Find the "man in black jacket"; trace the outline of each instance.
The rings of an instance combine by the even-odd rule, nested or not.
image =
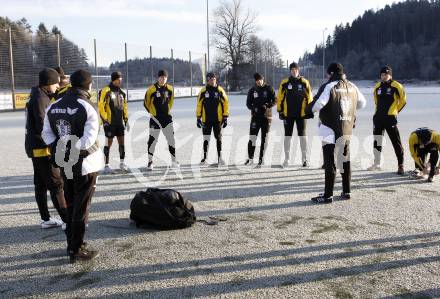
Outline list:
[[[347,80],[343,70],[343,66],[338,63],[331,63],[327,69],[327,73],[330,79],[320,88],[315,100],[306,109],[306,113],[319,112],[320,123],[319,126],[319,133],[322,138],[325,174],[325,193],[311,199],[318,203],[331,203],[333,200],[333,193],[336,175],[336,162],[342,176],[342,183],[343,191],[341,195],[343,199],[351,199],[351,175],[350,152],[350,141],[355,122],[357,109],[363,108],[366,104],[366,100],[355,85]],[[335,153],[337,153],[337,159],[335,162]]]
[[[92,81],[92,77],[90,73],[84,70],[78,70],[70,76],[72,86],[61,99],[51,105],[47,110],[47,114],[44,122],[43,137],[46,144],[50,144],[55,154],[55,162],[61,168],[65,189],[65,196],[67,204],[67,225],[66,229],[67,245],[71,264],[78,260],[90,260],[97,256],[97,251],[88,249],[84,243],[85,223],[87,209],[95,190],[98,172],[103,166],[103,155],[98,145],[99,119],[95,106],[90,102],[90,93]]]
[[[255,82],[255,86],[250,89],[248,93],[246,106],[251,111],[250,138],[248,145],[248,158],[244,165],[252,165],[256,146],[257,136],[261,128],[261,143],[258,166],[262,166],[264,157],[265,147],[272,120],[272,108],[275,104],[275,92],[273,88],[265,83],[263,76],[256,72],[254,75]]]
[[[66,221],[65,212],[65,202],[63,188],[63,181],[59,169],[54,167],[50,160],[51,153],[49,148],[43,140],[41,135],[42,133],[45,115],[45,111],[54,95],[58,87],[59,81],[59,76],[56,70],[49,68],[45,68],[39,74],[39,86],[32,87],[30,98],[26,106],[26,124],[25,147],[28,157],[32,159],[34,174],[35,195],[41,218],[41,228],[50,228],[60,226]],[[51,218],[48,208],[47,201],[47,191],[50,190],[51,199],[54,206],[61,218],[61,220],[55,218]]]

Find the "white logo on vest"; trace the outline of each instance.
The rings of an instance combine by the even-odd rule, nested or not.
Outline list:
[[[340,103],[342,112],[342,116],[340,116],[340,120],[345,121],[351,121],[352,117],[350,114],[351,109],[352,107],[352,103],[349,99],[345,98],[341,98]]]

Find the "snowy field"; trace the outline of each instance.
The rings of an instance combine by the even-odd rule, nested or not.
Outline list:
[[[195,99],[176,99],[173,114],[176,127],[177,157],[182,166],[179,172],[168,170],[169,156],[163,135],[156,150],[156,169],[151,173],[145,173],[148,118],[141,101],[129,104],[132,129],[127,136],[127,161],[134,173],[100,176],[92,206],[86,237],[91,247],[98,249],[101,254],[95,261],[70,265],[65,254],[65,237],[61,229],[42,230],[39,226],[39,216],[33,193],[32,166],[24,151],[24,112],[0,113],[0,297],[82,298],[87,297],[117,298],[126,297],[176,298],[191,297],[274,298],[419,298],[440,297],[440,180],[430,184],[395,175],[397,163],[388,138],[384,151],[384,171],[370,172],[364,170],[372,161],[372,125],[373,105],[371,89],[362,89],[368,100],[367,108],[359,112],[352,150],[353,172],[353,192],[351,201],[343,201],[336,197],[332,205],[314,205],[309,199],[323,190],[324,180],[316,118],[308,122],[311,168],[300,169],[299,147],[295,137],[292,146],[292,167],[284,170],[279,166],[282,159],[282,122],[274,117],[265,167],[258,169],[241,166],[247,154],[249,118],[244,96],[231,96],[229,125],[224,132],[224,156],[228,163],[227,168],[219,169],[213,165],[201,169],[198,165],[202,151],[201,131],[196,128]],[[128,223],[129,204],[135,193],[148,186],[175,188],[192,200],[200,220],[217,215],[228,219],[211,227],[199,221],[191,228],[178,231],[157,231],[138,229]],[[408,104],[399,117],[399,125],[405,146],[405,171],[411,171],[414,166],[409,155],[408,140],[410,132],[424,125],[440,131],[440,88],[436,87],[408,88]],[[112,166],[118,167],[118,153],[116,145],[111,149]],[[215,142],[211,142],[209,159],[215,163]],[[336,184],[335,196],[341,192],[340,175]],[[101,132],[101,145],[105,140]]]

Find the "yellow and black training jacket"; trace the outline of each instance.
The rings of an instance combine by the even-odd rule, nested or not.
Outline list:
[[[128,121],[128,107],[127,98],[125,92],[120,88],[113,86],[110,82],[110,84],[99,91],[99,100],[98,105],[100,116],[103,122],[108,122],[110,125],[117,126],[123,125],[123,121],[126,122]]]
[[[421,158],[419,154],[421,142],[419,137],[416,132],[417,131],[415,131],[410,134],[409,141],[409,146],[411,155],[413,159],[417,165],[421,170],[424,166],[424,162]],[[432,131],[432,135],[430,143],[424,147],[429,148],[431,149],[435,147],[438,151],[440,148],[440,135],[437,131]]]
[[[174,90],[172,86],[168,84],[161,86],[157,83],[149,87],[146,92],[144,102],[144,106],[148,113],[149,113],[154,117],[159,118],[163,117],[167,117],[171,114],[171,110],[173,106],[174,100]]]
[[[201,119],[203,123],[210,122],[222,122],[225,117],[226,119],[229,115],[229,101],[225,91],[222,87],[218,86],[213,86],[207,85],[200,90],[197,100],[196,117]]]
[[[302,118],[306,116],[305,110],[307,105],[313,101],[312,92],[309,81],[303,77],[295,78],[291,76],[281,81],[279,88],[277,98],[277,111],[282,114],[286,117],[291,118]]]
[[[397,116],[400,112],[406,105],[406,94],[402,85],[396,81],[390,80],[386,82],[381,82],[377,83],[374,89],[374,100],[376,108],[375,115],[378,116]]]

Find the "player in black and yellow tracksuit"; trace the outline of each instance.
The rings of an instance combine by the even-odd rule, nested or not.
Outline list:
[[[45,112],[51,101],[56,91],[59,81],[59,74],[53,69],[45,68],[39,74],[39,86],[32,88],[29,100],[26,106],[26,124],[25,147],[28,157],[32,159],[34,174],[35,196],[41,218],[41,228],[48,228],[62,225],[62,223],[66,223],[66,205],[64,195],[63,182],[59,168],[56,168],[51,162],[51,152],[49,147],[42,138],[42,134],[45,116]],[[49,189],[52,202],[62,220],[62,222],[56,218],[51,218],[48,208],[47,201],[47,192]]]
[[[223,88],[217,85],[217,80],[214,73],[207,73],[207,85],[203,88],[201,90],[198,96],[196,112],[197,122],[197,127],[202,129],[204,138],[203,145],[203,157],[201,161],[202,166],[207,162],[207,156],[209,145],[209,141],[212,131],[214,132],[214,136],[216,140],[218,157],[218,165],[221,166],[225,164],[221,154],[222,150],[222,128],[227,127],[227,120],[229,116],[229,103],[227,95]]]
[[[428,174],[428,182],[433,182],[435,174],[438,174],[438,167],[440,144],[440,134],[435,131],[425,127],[426,128],[420,128],[410,134],[409,142],[409,146],[411,155],[414,160],[416,169],[412,172],[411,176],[414,178],[423,178],[423,174],[426,173]],[[429,169],[426,163],[426,159],[429,153]]]
[[[167,141],[170,154],[171,154],[172,164],[173,169],[180,166],[176,159],[175,142],[172,116],[171,113],[174,101],[174,90],[172,86],[167,83],[168,73],[164,70],[160,70],[158,73],[158,81],[153,85],[149,87],[145,95],[144,106],[147,111],[151,116],[149,126],[150,127],[148,145],[148,163],[147,170],[153,170],[153,157],[158,138],[161,130]]]
[[[306,121],[307,115],[306,117],[305,109],[308,104],[312,102],[312,91],[308,80],[299,75],[300,66],[296,63],[291,63],[290,68],[291,76],[290,76],[282,81],[279,87],[277,99],[277,110],[279,113],[279,117],[284,123],[285,134],[284,141],[285,158],[283,166],[287,167],[289,163],[290,151],[290,146],[295,123],[297,127],[297,133],[300,138],[300,142],[302,157],[303,167],[308,166],[307,157]]]
[[[128,168],[124,161],[125,157],[125,147],[124,142],[125,128],[129,129],[128,124],[128,106],[126,94],[121,88],[122,80],[122,74],[119,72],[113,72],[111,75],[111,83],[99,91],[99,100],[98,104],[100,116],[102,121],[106,138],[106,145],[104,146],[105,164],[104,173],[111,173],[112,171],[109,165],[109,160],[110,148],[113,142],[113,138],[116,137],[119,145],[120,163],[120,169],[127,172]]]
[[[386,66],[381,69],[381,82],[377,83],[374,89],[374,99],[376,110],[373,119],[373,135],[375,136],[374,147],[374,164],[367,170],[379,170],[381,163],[382,142],[384,131],[386,131],[391,140],[398,162],[398,169],[397,173],[401,175],[404,174],[403,164],[404,162],[404,152],[397,123],[397,116],[406,105],[406,94],[402,85],[396,81],[392,79],[392,69],[388,66]]]
[[[249,90],[247,98],[247,108],[251,111],[250,138],[248,145],[248,159],[245,163],[245,165],[252,165],[256,146],[257,135],[261,129],[261,143],[258,166],[263,165],[264,154],[266,146],[267,136],[269,132],[272,120],[272,108],[275,104],[276,100],[275,92],[273,88],[265,83],[263,78],[259,73],[255,73],[254,77],[256,84]]]

